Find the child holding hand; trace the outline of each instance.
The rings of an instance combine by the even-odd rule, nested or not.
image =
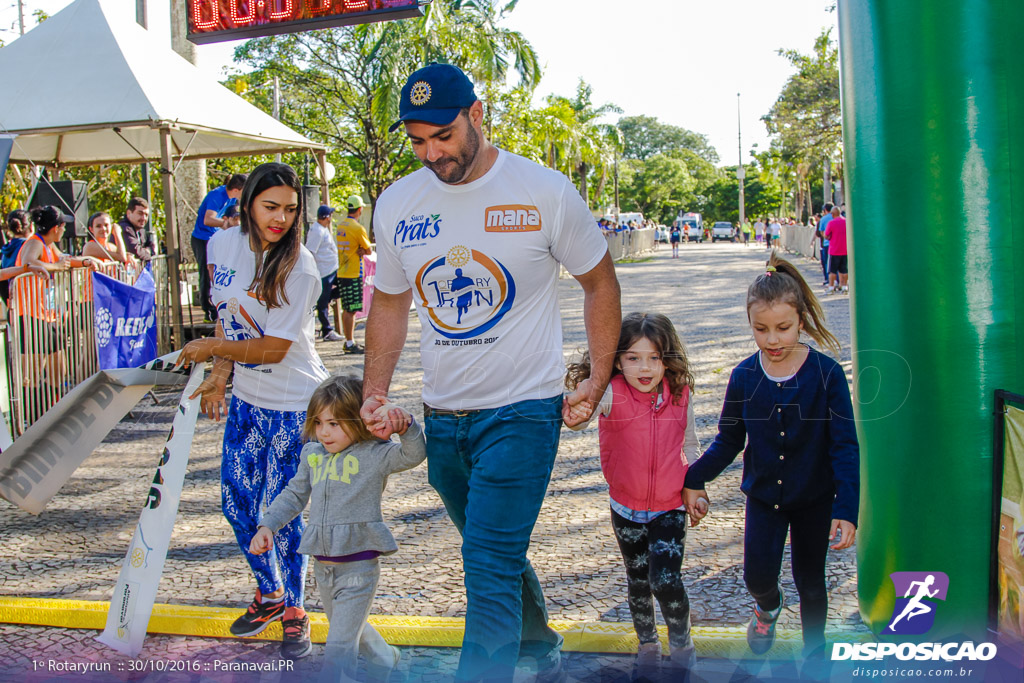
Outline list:
[[[805,657],[820,659],[824,656],[827,601],[825,566],[830,539],[834,550],[853,545],[858,517],[859,485],[859,451],[849,387],[842,366],[799,340],[802,332],[822,346],[838,351],[838,341],[825,327],[821,305],[797,268],[773,252],[766,268],[747,289],[747,313],[758,351],[734,368],[728,384],[717,435],[705,454],[687,470],[685,498],[692,502],[704,495],[705,483],[717,477],[742,450],[744,467],[741,487],[747,498],[744,538],[744,580],[756,604],[747,631],[748,644],[755,654],[766,653],[774,643],[775,625],[784,604],[779,579],[788,531],[791,540],[793,578],[799,595]]]
[[[687,512],[682,496],[688,461],[696,460],[699,452],[692,401],[694,381],[682,344],[670,320],[662,314],[631,313],[623,319],[611,381],[598,407],[601,467],[609,487],[612,524],[626,569],[628,602],[639,645],[636,667],[638,677],[656,678],[661,655],[654,610],[654,598],[659,604],[668,629],[671,662],[681,676],[695,665],[695,649],[691,635],[690,608],[681,570],[687,530]],[[566,400],[565,425],[580,430],[595,408],[575,395]],[[570,365],[565,385],[572,391],[590,375],[590,362],[586,353],[580,363]],[[708,511],[707,496],[691,501],[691,526]]]
[[[381,498],[389,474],[413,468],[425,459],[425,441],[421,428],[407,411],[380,397],[381,405],[374,414],[395,424],[402,443],[377,439],[369,433],[358,413],[362,404],[362,382],[354,377],[331,377],[317,388],[310,399],[303,437],[317,439],[304,445],[297,472],[267,510],[250,545],[250,552],[259,555],[273,548],[273,534],[293,519],[310,503],[310,515],[297,552],[313,555],[315,577],[329,623],[321,681],[356,680],[357,654],[364,654],[371,677],[382,679],[396,666],[400,654],[366,621],[380,576],[378,557],[395,553],[398,545],[382,519]]]

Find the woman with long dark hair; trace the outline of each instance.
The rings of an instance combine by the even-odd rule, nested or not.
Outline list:
[[[214,361],[212,372],[193,396],[201,396],[201,408],[214,420],[227,413],[222,462],[222,507],[257,581],[256,598],[230,628],[236,636],[255,636],[274,620],[283,619],[282,656],[295,659],[310,652],[309,621],[303,609],[306,557],[297,552],[304,524],[299,516],[275,534],[274,547],[263,555],[250,554],[248,544],[257,531],[261,510],[283,490],[298,468],[308,399],[328,374],[314,348],[313,307],[321,288],[313,255],[301,244],[302,191],[297,175],[289,165],[270,163],[259,166],[249,175],[240,198],[240,225],[216,233],[207,244],[212,299],[218,318],[215,337],[192,341],[182,349],[179,363]],[[233,393],[229,408],[225,399],[226,381],[234,370]]]

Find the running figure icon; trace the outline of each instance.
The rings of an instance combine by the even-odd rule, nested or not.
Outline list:
[[[928,591],[935,581],[935,576],[930,574],[922,581],[915,581],[910,583],[908,589],[903,597],[907,599],[917,586],[918,587],[916,595],[907,603],[902,611],[888,626],[889,630],[893,631],[897,622],[906,617],[908,621],[914,617],[932,612],[934,608],[932,606],[922,602],[924,597],[933,598],[941,591],[937,588],[933,591]]]

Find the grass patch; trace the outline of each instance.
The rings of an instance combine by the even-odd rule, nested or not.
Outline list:
[[[615,262],[618,264],[622,264],[645,263],[651,261],[655,258],[653,257],[644,257],[640,258],[622,259]]]

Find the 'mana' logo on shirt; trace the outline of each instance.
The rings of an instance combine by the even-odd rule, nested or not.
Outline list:
[[[498,205],[485,209],[486,224],[485,231],[490,232],[524,232],[541,230],[542,225],[541,216],[536,206],[528,205]]]

